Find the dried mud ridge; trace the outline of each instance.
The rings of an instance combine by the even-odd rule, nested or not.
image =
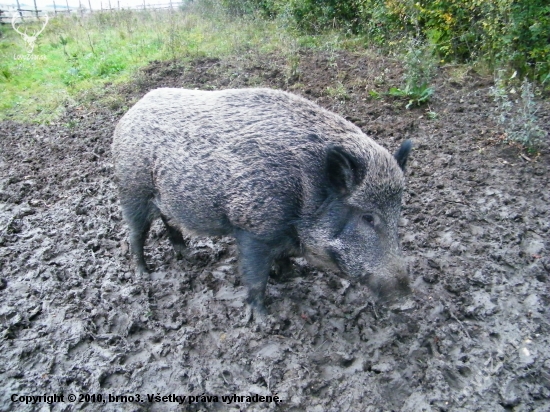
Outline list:
[[[550,411],[549,258],[549,150],[529,161],[503,142],[493,121],[489,82],[472,72],[452,78],[443,69],[436,81],[436,95],[429,108],[439,116],[430,121],[425,109],[405,110],[401,101],[370,99],[369,90],[386,90],[400,81],[400,64],[357,54],[303,52],[297,69],[291,74],[283,57],[245,54],[240,59],[200,59],[178,66],[153,62],[131,85],[111,90],[106,104],[71,107],[58,123],[42,126],[3,122],[0,131],[0,410],[48,410],[48,404],[24,405],[11,403],[10,396],[47,394],[178,395],[197,396],[196,402],[56,403],[52,410],[159,410],[412,411]],[[295,91],[348,118],[392,152],[405,137],[415,139],[402,220],[402,245],[410,266],[415,296],[392,307],[373,306],[368,290],[329,274],[324,274],[297,260],[291,275],[269,282],[267,306],[273,318],[265,329],[244,322],[244,290],[236,270],[236,251],[232,238],[190,238],[190,257],[176,261],[161,224],[153,227],[145,254],[153,270],[149,279],[137,279],[129,265],[126,227],[121,220],[113,179],[109,147],[113,128],[125,109],[151,88],[166,86],[211,89],[262,85]],[[200,396],[278,396],[283,402],[202,403]],[[542,124],[550,125],[549,105],[542,101]],[[348,93],[330,93],[327,88],[342,84]]]

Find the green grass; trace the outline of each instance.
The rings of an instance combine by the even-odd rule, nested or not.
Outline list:
[[[252,18],[227,18],[223,13],[211,9],[206,12],[198,8],[184,10],[164,11],[134,11],[124,10],[112,13],[97,13],[81,18],[74,16],[60,16],[51,19],[43,33],[39,36],[33,53],[35,60],[17,59],[27,55],[21,37],[6,24],[2,29],[2,41],[0,45],[0,119],[11,119],[30,122],[47,122],[59,116],[66,105],[74,103],[83,92],[92,90],[103,91],[106,84],[126,82],[134,75],[137,69],[155,60],[185,60],[203,56],[220,57],[233,54],[237,55],[246,50],[254,50],[259,53],[265,53],[284,48],[291,43],[294,48],[296,41],[274,23]]]
[[[200,0],[183,9],[158,11],[149,10],[143,11],[122,10],[114,12],[95,13],[81,17],[60,15],[51,19],[45,29],[38,37],[31,60],[19,57],[28,57],[23,40],[9,25],[0,26],[0,120],[12,119],[17,121],[42,123],[52,121],[62,115],[66,107],[91,102],[117,108],[126,104],[116,97],[109,86],[127,82],[135,78],[138,70],[153,61],[177,61],[181,63],[200,57],[240,56],[249,52],[260,54],[276,52],[287,60],[286,81],[300,79],[300,49],[317,49],[328,53],[329,61],[336,65],[337,49],[363,49],[366,40],[359,36],[344,35],[339,29],[327,30],[318,34],[301,33],[282,19],[266,20],[257,15],[229,16],[219,3],[206,0]],[[345,100],[348,96],[341,83],[327,89],[327,94]],[[26,26],[28,32],[33,34],[33,27]]]

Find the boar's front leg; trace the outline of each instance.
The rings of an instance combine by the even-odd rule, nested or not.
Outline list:
[[[267,313],[264,303],[266,287],[274,257],[274,249],[272,245],[258,239],[248,232],[242,231],[237,231],[236,236],[240,254],[240,271],[248,291],[247,302],[258,316],[263,318]]]

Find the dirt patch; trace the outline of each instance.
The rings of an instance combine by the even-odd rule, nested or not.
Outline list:
[[[13,395],[64,394],[64,402],[53,405],[54,410],[261,410],[266,409],[322,411],[439,410],[546,411],[550,409],[549,238],[550,215],[549,152],[531,159],[501,142],[501,132],[495,127],[488,81],[472,72],[453,79],[442,69],[435,82],[436,93],[429,108],[406,110],[404,101],[373,98],[368,92],[398,85],[401,74],[400,63],[363,54],[301,51],[299,59],[250,53],[236,59],[201,59],[183,64],[152,63],[133,83],[112,91],[114,105],[96,107],[74,107],[56,124],[37,126],[6,122],[0,124],[0,410],[41,410],[46,404],[24,406],[9,399]],[[295,261],[293,275],[268,284],[267,307],[275,320],[267,330],[244,322],[244,290],[236,268],[237,253],[232,238],[192,238],[189,244],[191,258],[177,261],[161,224],[153,226],[146,248],[147,261],[153,270],[149,279],[138,279],[129,265],[126,227],[121,220],[112,174],[110,145],[113,128],[124,110],[150,89],[167,86],[208,89],[267,86],[296,92],[347,118],[393,152],[404,138],[414,138],[401,230],[404,253],[410,265],[415,296],[392,307],[373,306],[368,290]],[[280,404],[239,400],[222,403],[221,395],[278,395]],[[157,399],[148,400],[147,395],[194,395],[194,403]],[[102,394],[106,402],[85,398],[83,403],[68,401],[68,394]],[[548,128],[550,113],[548,102],[541,102],[540,115]],[[133,395],[134,402],[110,402],[107,395]],[[200,396],[219,396],[217,403]]]

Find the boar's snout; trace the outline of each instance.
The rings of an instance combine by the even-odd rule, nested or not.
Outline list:
[[[368,286],[380,302],[387,303],[392,303],[410,294],[411,292],[408,270],[407,264],[403,258],[398,256],[390,256],[390,260],[386,266],[366,276]]]

